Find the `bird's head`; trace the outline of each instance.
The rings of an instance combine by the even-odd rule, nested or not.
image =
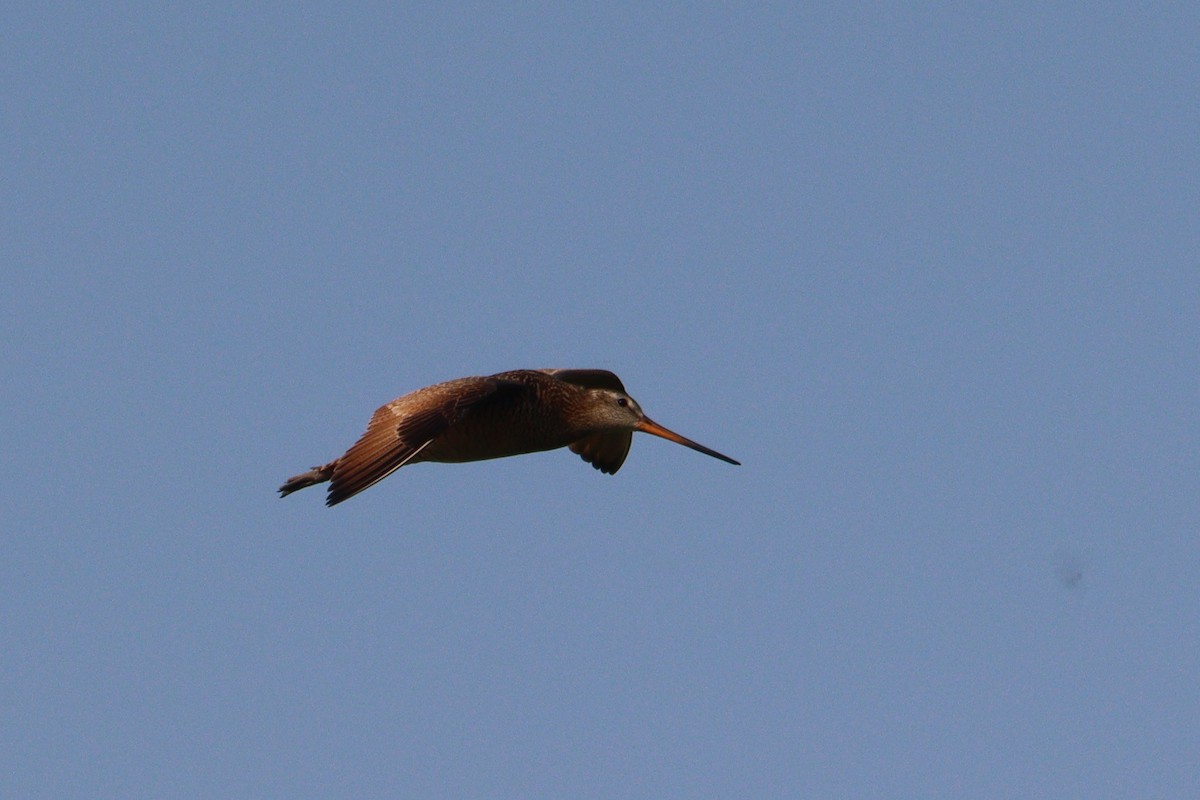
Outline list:
[[[598,431],[639,431],[651,434],[685,446],[731,464],[740,465],[737,461],[697,443],[660,425],[647,417],[637,402],[625,392],[609,389],[589,389],[585,415],[588,423]]]

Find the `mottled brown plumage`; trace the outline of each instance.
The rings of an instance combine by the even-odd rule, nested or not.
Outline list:
[[[326,505],[334,505],[370,487],[406,464],[424,461],[453,463],[475,461],[567,447],[603,473],[614,474],[622,465],[630,448],[633,431],[640,430],[673,441],[735,465],[736,461],[685,438],[649,420],[625,390],[618,376],[605,370],[518,370],[485,377],[464,378],[428,386],[394,400],[376,410],[361,438],[340,458],[291,478],[279,489],[281,496],[329,480]]]

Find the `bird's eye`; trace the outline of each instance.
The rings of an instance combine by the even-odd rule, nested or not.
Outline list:
[[[629,404],[627,398],[621,397],[617,399],[618,406],[625,407]]]

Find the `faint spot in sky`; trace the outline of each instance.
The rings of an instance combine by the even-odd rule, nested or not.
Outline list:
[[[1060,554],[1056,560],[1055,574],[1063,586],[1069,589],[1075,589],[1081,586],[1084,578],[1084,566],[1083,559],[1074,554]]]

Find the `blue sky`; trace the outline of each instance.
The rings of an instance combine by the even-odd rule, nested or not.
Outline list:
[[[162,5],[116,3],[14,9],[3,26],[0,258],[9,276],[0,304],[6,456],[0,574],[0,794],[6,797],[954,798],[1187,797],[1200,793],[1200,623],[1199,248],[1200,12],[1184,4],[1148,12],[1095,3],[995,7],[616,5]],[[565,451],[469,465],[416,465],[332,510],[317,489],[278,500],[283,478],[340,454],[387,399],[448,377],[548,366],[612,368],[653,419],[744,462],[736,468],[642,435],[619,475],[604,477]]]

